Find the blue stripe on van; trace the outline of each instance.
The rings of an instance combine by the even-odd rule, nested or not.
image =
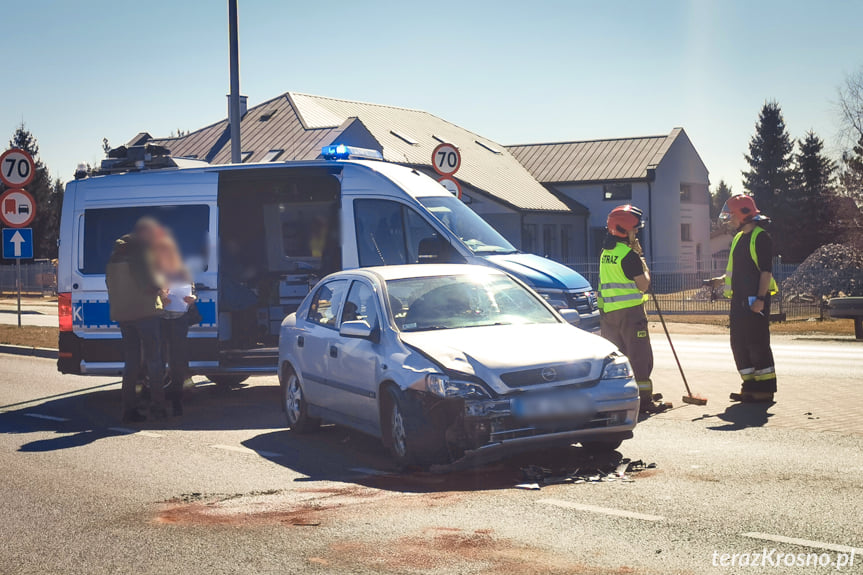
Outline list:
[[[110,311],[109,302],[102,300],[84,300],[73,303],[73,327],[84,328],[105,328],[117,325],[110,320]],[[216,304],[215,300],[200,300],[197,305],[203,319],[199,325],[203,327],[215,327],[217,322]]]

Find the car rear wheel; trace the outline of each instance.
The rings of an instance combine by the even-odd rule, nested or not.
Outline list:
[[[283,381],[281,386],[282,390],[283,407],[286,415],[287,423],[293,432],[300,433],[307,433],[312,432],[318,429],[320,424],[320,420],[308,417],[307,406],[300,381],[297,375],[291,367],[284,367]]]

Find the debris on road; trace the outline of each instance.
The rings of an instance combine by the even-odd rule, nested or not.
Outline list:
[[[536,490],[548,485],[591,483],[620,481],[621,482],[634,482],[632,476],[647,469],[656,469],[656,463],[650,463],[646,464],[641,460],[620,459],[617,463],[613,461],[598,462],[594,460],[590,461],[572,471],[556,470],[545,467],[531,465],[521,468],[523,482],[516,485],[518,489]]]

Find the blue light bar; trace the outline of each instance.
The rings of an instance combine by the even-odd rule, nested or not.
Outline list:
[[[322,157],[328,160],[351,159],[364,159],[383,160],[382,153],[378,150],[347,146],[343,144],[335,144],[322,147],[321,153]]]

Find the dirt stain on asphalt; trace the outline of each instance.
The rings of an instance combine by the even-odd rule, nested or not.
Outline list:
[[[513,575],[566,574],[576,573],[589,575],[639,573],[635,569],[624,567],[608,569],[588,566],[570,561],[553,551],[520,544],[508,539],[494,537],[492,529],[468,531],[457,528],[443,527],[432,527],[412,536],[400,538],[387,545],[376,543],[342,542],[331,545],[327,560],[330,565],[346,569],[359,567],[396,573],[413,572],[424,572],[435,569],[454,570],[461,573],[472,573],[486,575],[505,573]]]

